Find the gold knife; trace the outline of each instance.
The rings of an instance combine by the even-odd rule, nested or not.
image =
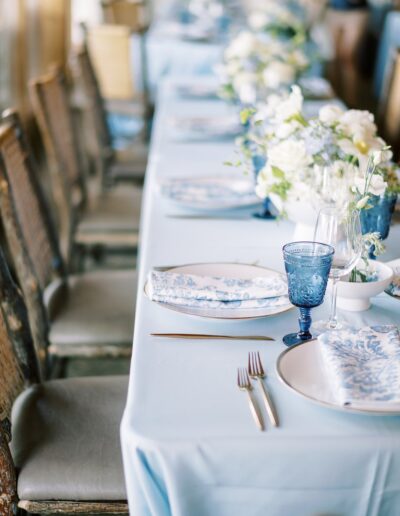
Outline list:
[[[253,335],[224,335],[202,334],[176,333],[151,333],[150,336],[170,338],[191,339],[196,340],[194,339],[204,340],[209,339],[232,340],[242,340],[265,341],[275,341],[272,337],[267,336]]]

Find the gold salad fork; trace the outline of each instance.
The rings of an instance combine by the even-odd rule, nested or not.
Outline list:
[[[273,426],[277,427],[279,426],[279,422],[275,407],[267,390],[263,382],[266,375],[262,364],[259,352],[250,352],[248,358],[248,370],[250,377],[258,381],[261,387],[262,392],[265,405],[269,418]]]
[[[248,374],[246,368],[238,368],[237,381],[238,386],[242,391],[246,391],[248,395],[250,408],[253,417],[255,421],[258,428],[262,431],[264,430],[264,424],[261,412],[257,403],[252,394],[252,388]]]

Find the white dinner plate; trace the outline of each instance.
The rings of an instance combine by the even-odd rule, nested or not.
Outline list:
[[[200,211],[215,211],[254,206],[260,204],[260,200],[256,195],[254,189],[254,183],[246,179],[236,179],[232,177],[217,177],[188,178],[172,178],[162,181],[160,185],[161,194],[171,202],[182,208]]]
[[[175,83],[175,90],[180,97],[191,99],[212,99],[217,97],[218,93],[218,84],[214,83],[190,82],[182,82]]]
[[[218,117],[212,116],[178,117],[171,118],[169,122],[171,126],[170,137],[174,139],[190,141],[200,139],[200,140],[213,138],[222,139],[234,138],[242,132],[243,128],[239,121],[237,114]]]
[[[350,413],[367,414],[380,416],[385,415],[400,415],[400,409],[399,405],[390,407],[389,404],[381,407],[360,407],[354,404],[347,406],[343,405],[337,401],[324,371],[324,366],[319,348],[319,342],[316,338],[304,343],[293,346],[282,352],[278,358],[276,367],[278,376],[283,383],[291,390],[302,397],[320,405],[330,408]]]
[[[191,274],[201,276],[206,276],[236,278],[248,279],[262,276],[267,277],[277,273],[277,272],[267,268],[254,265],[229,263],[203,263],[201,264],[191,264],[168,268],[167,271],[182,274]],[[282,306],[271,308],[251,308],[253,309],[233,308],[211,309],[209,308],[184,306],[167,303],[155,302],[159,305],[171,310],[185,314],[205,318],[231,320],[253,319],[270,316],[285,312],[293,308],[293,305],[289,303]],[[148,283],[146,282],[144,289],[146,296],[149,297],[148,290]]]

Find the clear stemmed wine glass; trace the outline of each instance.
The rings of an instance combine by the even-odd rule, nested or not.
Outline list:
[[[283,247],[283,252],[286,274],[287,272],[289,297],[291,303],[298,307],[300,311],[299,323],[300,331],[297,333],[293,333],[283,336],[283,342],[289,346],[310,340],[312,336],[310,332],[311,320],[311,309],[320,305],[323,301],[328,280],[329,272],[331,266],[334,249],[329,245],[323,243],[307,242],[295,242],[287,244]]]
[[[331,245],[335,250],[329,277],[332,281],[331,308],[329,320],[320,322],[315,325],[318,330],[331,329],[335,329],[340,327],[337,318],[336,302],[337,296],[337,287],[339,279],[346,275],[355,267],[361,256],[363,245],[360,218],[358,210],[350,211],[331,206],[322,208],[319,213],[314,232],[314,240]]]

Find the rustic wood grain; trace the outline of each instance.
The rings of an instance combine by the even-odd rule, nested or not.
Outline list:
[[[129,515],[129,510],[126,502],[89,502],[67,501],[32,501],[22,500],[18,502],[18,507],[26,511],[34,514],[49,515],[59,514],[70,515],[81,514],[94,515],[98,514],[105,515]]]

